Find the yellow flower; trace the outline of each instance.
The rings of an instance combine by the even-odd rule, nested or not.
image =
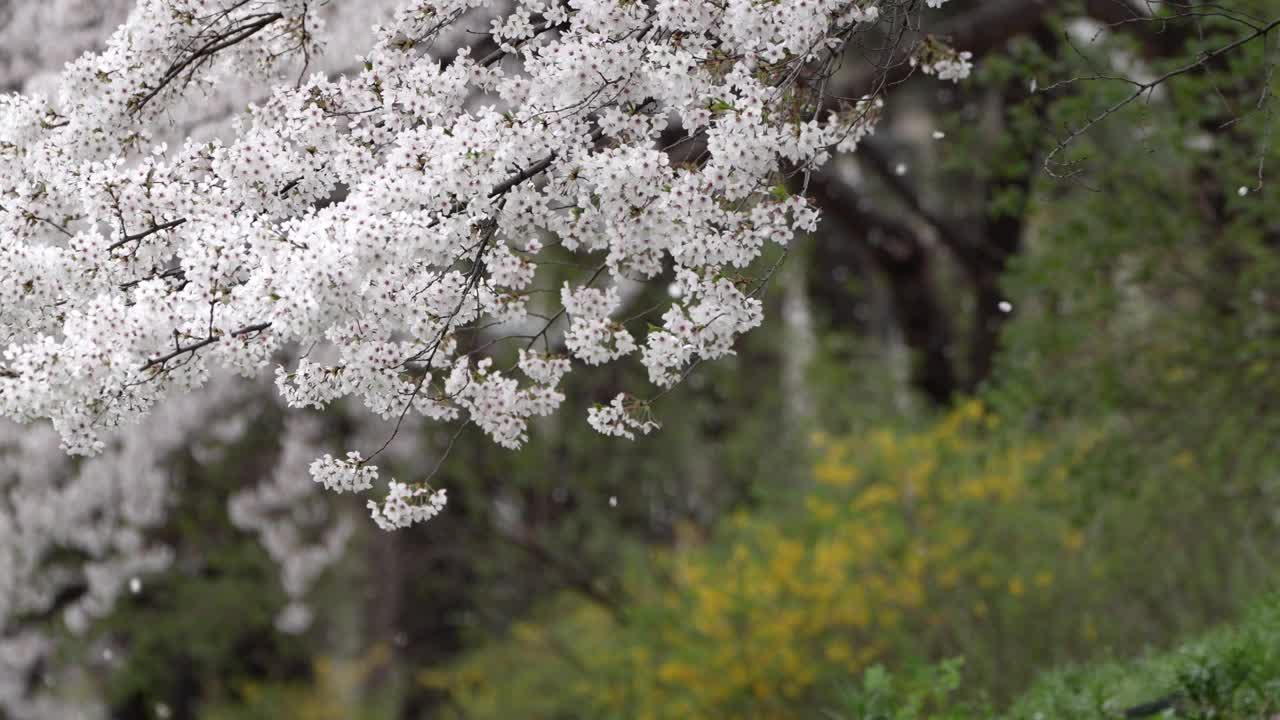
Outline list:
[[[838,663],[848,661],[852,656],[852,650],[848,644],[842,640],[828,642],[824,650],[824,655],[829,661]]]
[[[872,528],[863,525],[859,525],[854,528],[853,535],[853,543],[856,549],[861,553],[870,553],[876,548],[879,542],[880,535]]]
[[[948,567],[942,571],[939,577],[939,582],[940,586],[946,589],[950,589],[955,587],[959,584],[960,574],[958,570],[952,567]]]
[[[527,622],[518,622],[512,628],[513,637],[522,642],[534,642],[540,639],[542,634],[542,627],[536,624]]]
[[[1180,469],[1188,469],[1194,466],[1195,462],[1193,454],[1191,452],[1184,450],[1176,455],[1173,459],[1173,464]]]
[[[937,468],[937,463],[934,458],[930,457],[913,464],[908,468],[904,478],[904,482],[908,487],[915,488],[923,488],[926,480],[934,473]]]
[[[987,495],[987,485],[980,479],[969,480],[963,483],[960,488],[960,494],[964,497],[976,500],[981,500]]]
[[[883,430],[878,430],[871,435],[870,439],[871,443],[879,453],[887,459],[892,460],[895,456],[898,443],[896,437],[890,432]]]
[[[973,538],[973,532],[969,528],[956,526],[948,529],[946,541],[948,549],[953,550],[962,550]]]
[[[697,594],[699,602],[699,608],[701,612],[714,616],[721,614],[728,605],[728,597],[724,592],[712,587],[703,586],[697,589]]]
[[[659,678],[662,682],[674,685],[686,685],[698,677],[696,671],[692,666],[681,662],[668,661],[659,666],[657,674]]]
[[[894,502],[898,499],[897,491],[887,486],[878,484],[872,486],[863,492],[853,503],[853,510],[863,511]]]
[[[820,521],[830,521],[835,517],[836,511],[835,506],[819,497],[810,495],[805,498],[805,504],[811,515],[816,519]]]
[[[982,401],[975,399],[970,399],[964,406],[961,411],[966,418],[976,419],[983,417],[985,410]]]
[[[832,461],[828,460],[818,464],[814,469],[815,479],[822,484],[839,487],[846,487],[853,484],[859,477],[858,468],[850,464]]]
[[[825,541],[818,544],[814,549],[812,566],[814,575],[821,581],[824,587],[833,590],[837,580],[843,579],[844,574],[844,566],[850,562],[851,549],[847,544],[835,542]]]
[[[899,603],[908,608],[920,608],[924,603],[924,591],[920,582],[914,578],[907,578],[901,579],[897,586],[897,598]]]
[[[1025,585],[1020,577],[1013,577],[1008,583],[1008,592],[1015,597],[1021,596],[1025,591]]]
[[[891,608],[884,608],[880,613],[880,619],[882,627],[889,629],[896,628],[901,618],[901,614],[897,609]]]
[[[1053,584],[1054,578],[1053,574],[1048,571],[1041,571],[1035,576],[1034,581],[1037,587],[1041,589],[1045,589],[1049,587]]]
[[[453,673],[444,670],[428,669],[424,669],[417,672],[417,679],[419,683],[425,687],[435,689],[446,689],[452,686],[454,678]]]

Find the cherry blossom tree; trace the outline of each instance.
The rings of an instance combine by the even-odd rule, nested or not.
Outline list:
[[[232,406],[246,397],[289,405],[278,466],[232,498],[229,515],[277,560],[289,603],[276,619],[281,630],[298,631],[308,624],[307,590],[343,550],[354,526],[328,510],[319,492],[385,492],[365,505],[378,528],[403,528],[442,512],[447,494],[427,477],[384,479],[378,470],[420,423],[442,423],[459,434],[474,426],[504,449],[522,446],[532,418],[557,412],[569,372],[611,363],[638,362],[651,386],[619,388],[584,418],[602,434],[628,438],[659,428],[654,403],[701,362],[731,355],[738,338],[764,321],[761,298],[792,241],[818,224],[810,178],[839,154],[860,150],[871,166],[893,167],[868,144],[888,85],[916,71],[948,83],[967,77],[975,53],[997,42],[979,32],[956,32],[958,48],[918,30],[944,0],[448,0],[366,2],[291,0],[65,0],[0,4],[0,92],[0,129],[0,414],[19,423],[0,427],[0,707],[16,717],[69,717],[68,710],[33,690],[54,641],[35,621],[55,618],[80,633],[146,574],[165,568],[173,553],[150,535],[180,488],[165,466],[169,452],[236,435],[245,425]],[[338,446],[306,411],[334,412],[356,406],[379,419]],[[974,27],[991,27],[1018,3],[992,3]],[[665,289],[666,303],[643,309],[635,300],[649,284]],[[847,226],[873,215],[827,200]],[[966,250],[943,229],[942,243]]]
[[[0,368],[0,413],[19,422],[51,421],[68,454],[103,453],[111,433],[196,390],[222,368],[249,378],[273,371],[280,397],[292,408],[323,408],[348,397],[394,425],[382,446],[327,453],[309,465],[314,479],[335,492],[370,490],[379,476],[375,460],[408,416],[479,428],[501,447],[520,447],[530,418],[553,413],[564,398],[557,385],[572,368],[639,357],[655,390],[626,389],[586,418],[599,432],[627,437],[658,427],[649,405],[698,363],[732,354],[734,339],[762,322],[759,294],[777,266],[760,266],[763,250],[814,229],[818,215],[803,195],[811,172],[873,131],[879,98],[835,96],[830,86],[849,45],[883,23],[908,26],[917,2],[620,0],[420,0],[399,4],[349,66],[315,73],[333,6],[297,0],[142,0],[101,50],[72,60],[58,78],[56,94],[12,94],[0,101],[0,226],[8,240],[0,250],[0,323],[6,341]],[[399,528],[439,513],[446,494],[420,480],[390,482],[387,497],[367,504],[380,527]],[[196,139],[174,131],[230,85],[265,89],[223,137]],[[932,39],[911,56],[912,65],[948,81],[967,75],[969,58]],[[634,284],[655,281],[678,287],[666,309],[624,318],[623,297]]]
[[[324,409],[349,398],[391,425],[382,439],[357,432],[360,449],[325,450],[326,433],[302,415],[286,421],[278,469],[231,499],[231,520],[258,538],[279,565],[289,603],[277,620],[282,631],[308,625],[307,588],[343,551],[352,525],[328,513],[315,490],[368,492],[380,476],[373,459],[390,449],[397,432],[424,421],[477,427],[504,448],[521,446],[531,417],[553,413],[565,397],[557,387],[568,371],[638,357],[655,389],[630,389],[589,412],[587,422],[604,434],[631,437],[659,427],[649,405],[698,363],[732,354],[735,338],[763,321],[759,295],[778,267],[761,256],[816,226],[817,215],[804,196],[810,173],[872,132],[882,102],[875,96],[840,97],[830,89],[849,48],[867,38],[889,41],[927,9],[914,0],[878,4],[843,0],[707,3],[690,0],[435,0],[395,3],[226,0],[71,0],[0,5],[0,89],[17,92],[0,97],[0,414],[15,422],[0,427],[0,708],[17,717],[67,717],[71,709],[39,688],[51,675],[54,618],[76,635],[174,557],[152,536],[180,488],[167,464],[173,452],[228,440],[245,422],[235,407],[273,376],[279,399],[290,407]],[[420,479],[387,482],[385,497],[366,503],[377,526],[394,530],[441,512],[447,494]],[[911,65],[947,81],[967,75],[970,57],[933,40],[910,54]],[[669,306],[628,315],[639,288],[654,281],[671,288]]]

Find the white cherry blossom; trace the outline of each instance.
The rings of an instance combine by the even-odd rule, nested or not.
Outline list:
[[[817,227],[817,211],[790,186],[873,131],[880,97],[832,103],[823,90],[847,43],[879,22],[884,4],[843,0],[655,0],[405,0],[380,18],[357,57],[312,73],[340,11],[293,0],[141,0],[103,47],[68,63],[52,93],[0,96],[0,414],[21,422],[49,420],[67,453],[104,453],[113,433],[229,370],[246,377],[274,374],[279,395],[290,407],[321,409],[348,399],[398,426],[410,416],[478,428],[503,448],[525,443],[529,419],[554,412],[564,399],[559,382],[574,367],[639,359],[655,388],[632,388],[586,418],[600,432],[627,437],[656,428],[649,402],[700,362],[731,355],[737,337],[762,323],[763,253]],[[379,477],[375,449],[332,451],[309,464],[311,478],[335,492],[368,492]],[[370,506],[379,526],[399,527],[437,513],[445,497],[419,479],[389,480],[392,495]],[[233,84],[264,89],[221,133],[181,136],[172,120],[198,116],[202,98],[234,98]],[[953,81],[969,74],[970,57],[929,38],[911,60],[925,72]],[[653,315],[624,312],[623,286],[680,286]]]

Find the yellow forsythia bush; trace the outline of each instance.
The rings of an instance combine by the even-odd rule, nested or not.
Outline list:
[[[737,514],[706,544],[644,555],[629,569],[627,605],[619,610],[596,606],[572,597],[559,598],[508,635],[450,667],[421,672],[419,681],[448,692],[461,718],[811,718],[838,689],[874,662],[964,653],[968,635],[995,613],[1050,600],[1056,573],[1084,543],[1084,535],[1051,508],[1064,493],[1074,451],[1001,436],[997,420],[972,401],[924,432],[878,431],[864,437],[813,437],[814,461],[808,482],[795,485],[796,505]]]

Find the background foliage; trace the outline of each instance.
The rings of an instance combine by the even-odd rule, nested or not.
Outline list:
[[[1277,38],[1247,44],[1091,124],[1134,86],[1097,76],[1125,73],[1156,77],[1238,37],[1239,25],[1176,3],[1155,6],[1171,23],[1081,24],[1092,4],[1061,3],[979,50],[978,77],[954,88],[904,81],[861,162],[815,182],[829,223],[790,258],[769,299],[771,323],[746,339],[732,360],[701,368],[656,408],[664,431],[629,444],[600,438],[579,421],[617,377],[585,374],[571,381],[565,412],[539,426],[523,452],[497,452],[480,437],[461,436],[436,482],[450,491],[449,511],[419,530],[386,536],[366,528],[312,598],[320,619],[306,635],[287,639],[270,628],[281,599],[263,553],[219,516],[229,491],[274,454],[272,415],[219,463],[183,470],[190,496],[169,527],[183,558],[105,621],[94,639],[121,649],[116,662],[87,670],[88,681],[108,688],[118,717],[241,718],[725,718],[1112,717],[1157,700],[1181,717],[1266,717],[1280,707],[1280,618],[1274,561],[1280,548],[1280,373],[1280,191],[1269,175],[1280,163],[1273,108]],[[395,474],[422,474],[453,439],[429,429]],[[1231,1],[1226,10],[1269,19],[1280,13],[1275,0]],[[955,21],[974,9],[955,1]]]

